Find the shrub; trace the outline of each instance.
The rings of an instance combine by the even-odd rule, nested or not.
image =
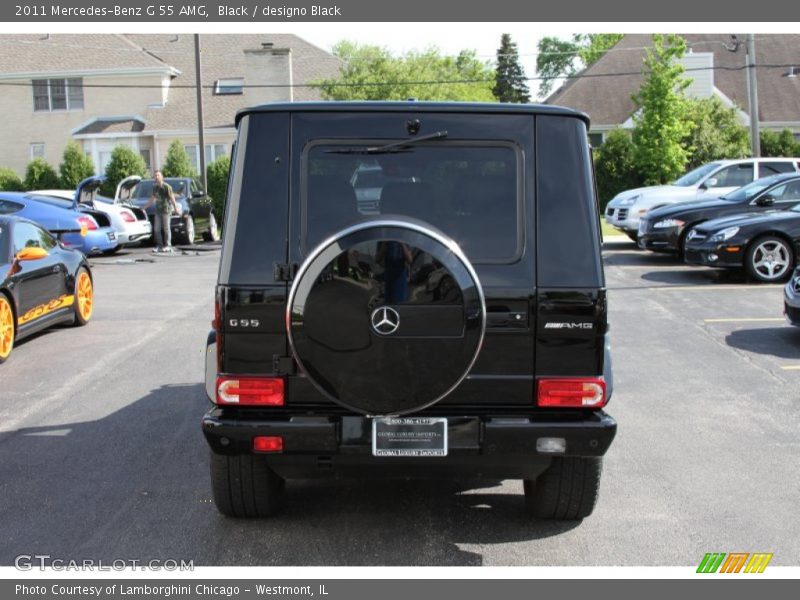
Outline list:
[[[761,154],[765,157],[797,157],[800,153],[800,144],[796,141],[792,132],[788,129],[784,129],[779,133],[769,130],[763,130],[760,132]]]
[[[598,192],[603,212],[607,203],[620,192],[629,189],[642,186],[642,179],[637,170],[635,164],[634,155],[635,149],[629,133],[621,129],[615,129],[608,134],[602,146],[595,150],[594,155]]]
[[[25,187],[23,182],[19,176],[11,169],[4,167],[0,167],[0,191],[24,191]]]
[[[92,159],[84,153],[79,144],[73,141],[69,141],[64,151],[62,161],[59,167],[60,177],[62,186],[69,189],[74,189],[83,180],[94,175],[94,165]]]
[[[38,157],[30,161],[26,167],[25,186],[27,190],[35,190],[60,188],[60,180],[54,168],[43,158]]]
[[[192,165],[183,145],[179,139],[175,139],[169,146],[164,164],[161,170],[164,177],[196,177],[197,173]]]
[[[687,119],[691,125],[691,132],[681,141],[690,155],[686,170],[690,170],[707,163],[720,159],[744,158],[750,155],[749,133],[747,128],[739,122],[736,109],[726,107],[719,98],[713,97],[706,99],[687,101]]]
[[[223,156],[208,165],[206,171],[208,188],[207,192],[212,200],[213,211],[218,223],[222,223],[226,198],[226,192],[228,175],[230,168],[231,161],[229,156]]]
[[[147,167],[141,155],[128,146],[120,145],[114,148],[112,152],[110,161],[105,170],[106,180],[101,189],[101,194],[109,197],[113,197],[116,191],[116,187],[120,181],[126,177],[133,175],[138,175],[144,178],[147,176]]]

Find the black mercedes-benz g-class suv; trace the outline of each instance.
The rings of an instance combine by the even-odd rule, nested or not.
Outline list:
[[[285,479],[331,475],[365,477],[375,475],[522,478],[528,509],[539,518],[579,519],[591,514],[597,498],[602,460],[616,433],[616,422],[602,410],[611,396],[611,367],[606,341],[607,315],[599,222],[585,115],[554,106],[373,102],[266,105],[241,111],[236,118],[238,132],[229,182],[213,330],[208,337],[206,387],[213,406],[203,418],[202,429],[211,448],[211,477],[216,505],[223,514],[240,517],[268,516],[279,508]],[[353,175],[368,168],[380,169],[386,181],[374,206],[360,213]]]

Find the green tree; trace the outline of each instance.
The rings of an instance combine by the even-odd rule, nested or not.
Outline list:
[[[689,99],[686,104],[686,119],[692,129],[683,139],[682,144],[689,154],[689,160],[686,166],[688,170],[715,160],[726,158],[743,158],[750,155],[749,133],[747,128],[739,122],[736,108],[727,108],[717,96],[705,99]]]
[[[474,51],[465,50],[455,57],[443,56],[438,48],[431,47],[423,51],[410,51],[398,57],[393,56],[388,49],[372,45],[364,45],[344,40],[337,43],[332,50],[344,63],[339,77],[316,81],[323,97],[330,100],[405,100],[412,98],[423,100],[456,101],[494,101],[492,90],[494,75],[491,65],[476,58]]]
[[[686,120],[687,102],[683,92],[691,81],[683,77],[684,68],[678,61],[686,49],[686,41],[678,35],[653,35],[653,48],[646,51],[645,66],[645,78],[639,90],[632,98],[638,108],[634,116],[635,125],[632,138],[635,149],[635,165],[638,172],[642,174],[645,185],[662,184],[672,180],[684,172],[688,161],[688,152],[681,142],[691,133],[691,124]]]
[[[0,167],[0,191],[24,191],[25,187],[21,178],[11,169],[4,167]]]
[[[191,162],[182,142],[178,139],[174,139],[169,145],[164,164],[161,170],[165,177],[196,177],[197,173]]]
[[[512,40],[510,34],[502,34],[500,46],[497,51],[497,64],[495,72],[495,85],[492,91],[495,97],[499,102],[514,103],[528,103],[531,99],[524,71],[519,62],[518,46]]]
[[[60,177],[62,186],[69,189],[76,188],[79,182],[90,176],[94,175],[94,165],[92,159],[84,153],[79,144],[74,141],[69,141],[64,151],[62,161],[59,167]]]
[[[587,68],[599,59],[607,51],[619,42],[624,34],[573,34],[570,40],[566,40],[551,36],[546,36],[540,39],[537,45],[537,74],[540,78],[538,93],[540,97],[545,97],[550,93],[556,80],[561,78],[575,75],[579,70]]]
[[[101,189],[101,193],[106,196],[111,197],[115,194],[118,183],[123,179],[132,175],[138,175],[144,178],[147,176],[147,168],[144,160],[140,154],[128,146],[118,145],[112,151],[110,160],[105,171],[106,180]]]
[[[794,135],[789,129],[784,129],[779,133],[769,130],[760,130],[761,152],[762,156],[769,157],[797,157],[800,153],[800,144],[795,140]]]
[[[629,132],[621,129],[615,129],[607,135],[603,144],[594,151],[594,158],[598,191],[603,212],[607,203],[620,192],[626,190],[638,187],[642,184],[642,179],[635,166],[634,155],[635,151]]]
[[[213,209],[217,222],[221,224],[224,213],[228,175],[230,169],[231,161],[229,156],[223,156],[208,165],[206,171],[207,175],[208,193],[212,200]]]
[[[43,158],[38,157],[30,161],[26,167],[25,186],[27,190],[38,190],[51,189],[60,187],[60,183],[59,178],[54,168]]]

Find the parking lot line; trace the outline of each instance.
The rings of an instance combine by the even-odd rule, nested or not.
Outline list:
[[[766,318],[758,317],[752,318],[740,317],[735,318],[720,318],[704,319],[704,323],[715,323],[738,322],[784,322],[785,318]]]
[[[791,371],[794,370],[800,370],[800,365],[788,365],[779,367],[783,370]]]
[[[680,286],[662,285],[650,286],[646,289],[655,289],[673,291],[701,291],[724,290],[743,290],[747,289],[752,290],[773,290],[777,287],[782,287],[782,284],[777,285],[753,284],[700,284],[691,286]]]

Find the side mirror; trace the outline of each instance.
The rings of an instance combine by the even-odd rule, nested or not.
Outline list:
[[[774,205],[775,201],[775,197],[769,194],[765,194],[756,200],[756,205],[765,207]]]
[[[38,247],[27,247],[18,252],[15,257],[15,260],[20,262],[27,261],[40,260],[50,255],[45,249]]]
[[[713,177],[708,179],[701,185],[701,189],[706,189],[716,187],[718,183],[718,179]]]
[[[197,191],[193,191],[191,195],[193,199],[194,198],[200,198],[204,196],[205,195],[203,191],[199,190],[195,190]]]

